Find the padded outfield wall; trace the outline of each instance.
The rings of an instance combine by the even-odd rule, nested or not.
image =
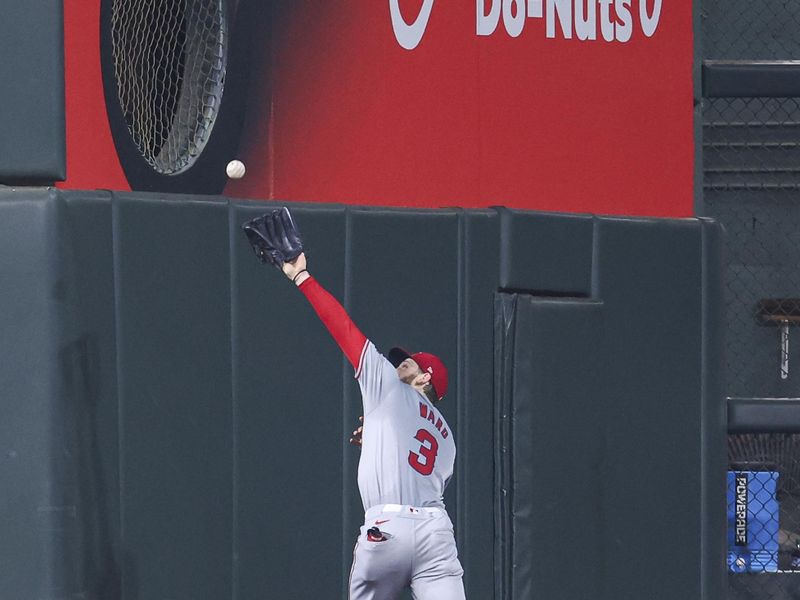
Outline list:
[[[361,410],[353,372],[304,299],[281,275],[258,264],[239,225],[272,205],[208,197],[0,188],[0,387],[3,418],[0,422],[0,594],[1,598],[184,599],[327,598],[344,597],[353,544],[362,514],[356,487],[357,450],[346,442]],[[383,350],[397,343],[439,353],[450,367],[451,391],[443,406],[458,443],[457,471],[445,498],[455,525],[469,598],[718,599],[724,588],[724,410],[719,379],[720,231],[711,221],[617,218],[487,209],[410,210],[322,205],[292,205],[306,239],[311,270],[345,305],[365,333]]]

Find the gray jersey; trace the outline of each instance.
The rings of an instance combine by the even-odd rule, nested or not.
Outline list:
[[[420,507],[431,506],[444,507],[443,492],[453,473],[456,449],[452,432],[439,411],[420,393],[400,380],[393,365],[368,341],[365,345],[356,375],[362,393],[364,416],[361,454],[358,472],[358,484],[364,509],[383,504],[400,504]]]

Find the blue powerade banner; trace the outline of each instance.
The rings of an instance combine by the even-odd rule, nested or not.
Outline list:
[[[729,570],[736,573],[751,572],[776,572],[778,568],[778,551],[779,507],[776,497],[778,473],[773,471],[728,471],[727,478],[728,553],[727,561]]]

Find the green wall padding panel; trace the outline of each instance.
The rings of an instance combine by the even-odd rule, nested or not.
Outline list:
[[[0,63],[0,79],[3,91],[2,106],[0,113],[0,184],[24,183],[51,184],[66,178],[66,150],[63,0],[38,0],[34,2],[20,2],[9,0],[0,3],[3,17],[0,21],[0,49],[4,58]]]
[[[46,597],[227,600],[345,597],[353,545],[363,515],[355,479],[359,450],[347,443],[361,409],[352,369],[302,296],[280,274],[256,261],[239,225],[276,204],[222,198],[0,188],[0,321],[2,325],[0,471],[2,514],[0,597],[30,600]],[[715,369],[720,355],[714,310],[719,300],[717,229],[711,222],[629,219],[528,213],[504,210],[420,210],[293,204],[295,218],[305,235],[312,273],[347,307],[360,327],[382,350],[397,344],[442,354],[451,373],[451,390],[443,406],[460,449],[454,478],[445,498],[455,525],[468,597],[505,600],[545,590],[575,557],[574,541],[606,553],[584,570],[605,599],[644,589],[644,576],[629,577],[630,561],[639,560],[650,580],[707,600],[723,589],[724,492],[723,406]],[[664,514],[677,499],[683,517],[648,555],[633,527],[665,533]],[[495,301],[506,296],[531,305],[531,314],[499,328]],[[615,477],[617,493],[582,498],[587,483],[602,483],[600,466]],[[562,583],[562,593],[577,597],[590,585],[577,579]],[[507,437],[504,407],[516,411],[516,437]],[[680,472],[683,486],[666,494],[664,487]],[[648,443],[654,452],[645,462],[634,458]],[[610,532],[618,532],[623,546],[607,548]],[[541,455],[539,446],[549,441],[560,451]],[[529,512],[533,501],[544,504],[542,513]],[[664,437],[681,423],[680,436]]]

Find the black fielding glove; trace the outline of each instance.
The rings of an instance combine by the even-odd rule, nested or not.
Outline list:
[[[285,262],[290,262],[297,258],[303,251],[303,245],[300,233],[293,221],[290,211],[287,207],[281,207],[243,224],[242,228],[255,253],[264,264],[268,263],[281,270]]]

